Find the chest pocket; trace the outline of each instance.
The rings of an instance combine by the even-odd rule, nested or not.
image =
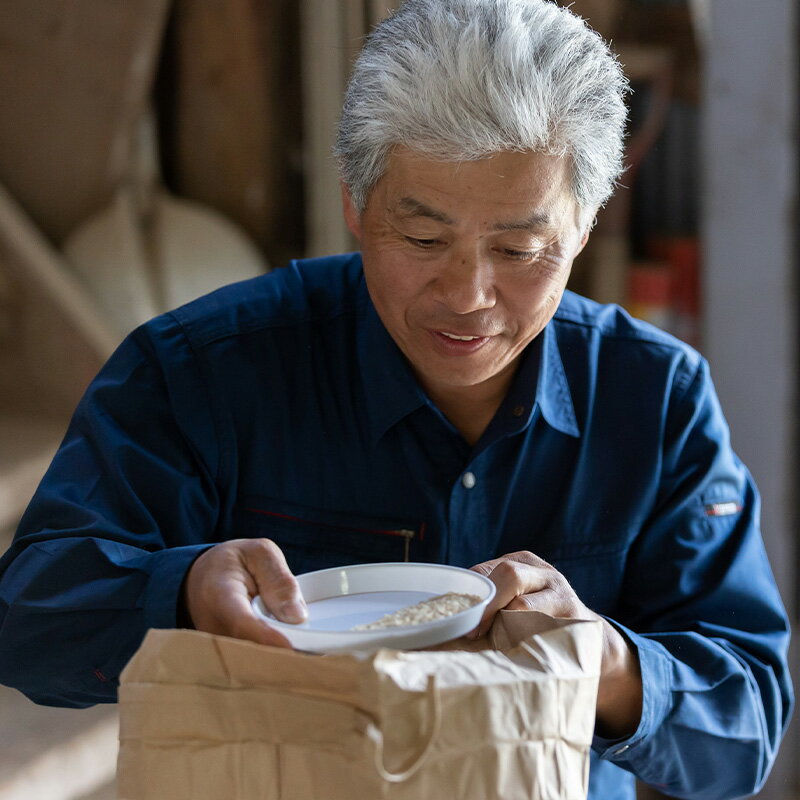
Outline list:
[[[424,523],[392,518],[303,507],[272,499],[259,498],[244,503],[239,512],[240,529],[245,536],[253,538],[268,538],[277,544],[285,555],[288,565],[294,574],[333,567],[362,563],[412,560],[424,537],[425,527]]]

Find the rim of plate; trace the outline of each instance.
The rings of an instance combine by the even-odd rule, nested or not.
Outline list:
[[[389,636],[406,632],[410,630],[426,630],[434,626],[440,625],[489,604],[496,594],[496,586],[489,578],[477,572],[461,567],[423,562],[373,562],[371,563],[327,568],[299,574],[295,576],[298,580],[307,576],[317,576],[326,573],[360,570],[367,568],[396,567],[404,568],[409,567],[430,569],[440,571],[444,570],[462,573],[466,572],[478,579],[488,589],[488,594],[477,603],[459,612],[427,622],[387,628],[367,630],[319,630],[277,620],[267,610],[258,594],[250,601],[259,606],[258,612],[269,619],[270,625],[280,628],[315,636],[338,635],[344,633],[355,636],[375,636],[377,632]],[[337,597],[346,597],[348,594],[335,594],[310,602],[316,602]],[[388,589],[385,591],[402,591],[402,589]],[[362,592],[355,592],[351,594],[365,594]]]

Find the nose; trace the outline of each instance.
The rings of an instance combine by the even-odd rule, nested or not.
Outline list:
[[[492,308],[496,301],[493,266],[488,259],[482,258],[480,254],[474,254],[470,256],[454,254],[452,258],[447,259],[436,276],[435,285],[437,300],[451,312],[458,314],[467,314],[477,311]]]

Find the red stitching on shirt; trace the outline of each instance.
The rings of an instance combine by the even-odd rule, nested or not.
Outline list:
[[[108,682],[108,678],[98,669],[96,667],[93,671],[94,675],[102,682]]]
[[[361,532],[402,537],[406,535],[400,530],[391,530],[367,528],[358,527],[341,524],[313,521],[308,519],[286,514],[254,508],[246,508],[245,510],[250,512],[307,524],[311,524],[343,530],[349,530]],[[425,524],[423,521],[420,526],[418,539],[422,540]]]

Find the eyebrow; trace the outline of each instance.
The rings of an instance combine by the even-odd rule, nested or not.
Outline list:
[[[493,230],[498,231],[531,231],[549,227],[551,223],[550,217],[545,213],[536,212],[526,219],[517,221],[503,222],[498,223],[493,226]]]
[[[397,204],[397,209],[409,217],[426,217],[447,225],[454,225],[455,221],[443,212],[433,208],[411,197],[401,197]],[[516,221],[500,222],[492,226],[493,230],[502,232],[506,231],[535,230],[548,227],[551,222],[550,217],[545,213],[536,212],[526,219]]]
[[[397,208],[408,216],[417,216],[430,218],[447,225],[454,225],[455,221],[442,212],[432,208],[421,202],[411,197],[402,197],[397,204]]]

